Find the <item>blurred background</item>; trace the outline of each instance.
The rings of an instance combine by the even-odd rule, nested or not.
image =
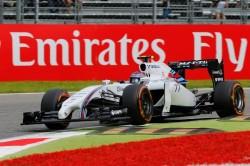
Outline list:
[[[0,23],[50,23],[74,24],[89,23],[100,24],[107,23],[138,24],[194,24],[243,24],[248,24],[250,20],[250,0],[0,0]]]

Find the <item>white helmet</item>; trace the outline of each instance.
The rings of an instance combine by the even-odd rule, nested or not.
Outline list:
[[[137,71],[137,72],[132,73],[130,77],[130,83],[135,84],[140,82],[141,78],[145,77],[145,74],[141,72]]]

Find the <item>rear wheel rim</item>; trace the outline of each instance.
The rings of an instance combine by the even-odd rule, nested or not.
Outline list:
[[[245,106],[244,101],[244,95],[243,91],[241,87],[237,87],[235,90],[234,97],[235,98],[234,101],[234,106],[237,110],[237,112],[242,113],[244,109]]]

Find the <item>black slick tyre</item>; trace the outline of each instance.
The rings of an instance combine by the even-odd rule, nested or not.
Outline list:
[[[41,102],[41,112],[59,111],[61,107],[63,102],[70,96],[67,91],[60,89],[50,89],[52,90],[48,90],[44,95]],[[55,130],[60,130],[68,128],[69,122],[58,122],[56,123],[45,123],[45,125],[48,129]],[[71,119],[71,115],[69,115],[68,119]]]
[[[134,85],[130,85],[125,88],[123,94],[123,106],[127,107],[128,109],[128,114],[131,118],[131,123],[134,125],[141,125],[150,122],[152,117],[153,111],[153,107],[152,109],[153,104],[152,99],[150,92],[146,86],[145,85],[137,84],[132,84]]]
[[[225,81],[220,83],[215,87],[214,94],[214,101],[215,109],[220,118],[231,116],[239,116],[243,115],[245,107],[245,96],[244,91],[242,87],[239,82],[235,81]]]

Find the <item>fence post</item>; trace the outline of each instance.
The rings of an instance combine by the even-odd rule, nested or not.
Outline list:
[[[35,0],[35,23],[38,23],[39,21],[39,0]]]
[[[4,13],[4,5],[3,0],[0,0],[0,22],[2,25],[4,17],[4,15],[3,17]]]
[[[157,3],[156,2],[158,1],[154,0],[153,0],[152,13],[152,17],[153,15],[152,19],[152,23],[155,24],[157,20]]]
[[[188,14],[188,23],[192,24],[193,22],[193,1],[191,0],[187,0],[188,11],[187,16]]]
[[[138,0],[134,0],[132,1],[133,5],[132,3],[134,16],[132,18],[133,23],[136,24],[138,23]]]
[[[246,19],[245,18],[246,23],[245,21],[246,25],[248,22],[248,15],[249,5],[249,1],[245,0],[245,5],[246,5],[245,9],[246,13],[245,17]]]
[[[248,15],[247,11],[248,7],[248,2],[247,4],[246,0],[242,0],[240,1],[241,5],[241,20],[242,24],[246,24],[248,19]]]
[[[75,6],[76,11],[75,9],[76,13],[76,20],[77,24],[80,24],[81,22],[81,16],[82,2],[81,0],[77,0],[74,2],[76,3]]]
[[[21,23],[22,18],[21,14],[22,16],[22,2],[21,1],[23,0],[17,0],[16,3],[16,23]]]

